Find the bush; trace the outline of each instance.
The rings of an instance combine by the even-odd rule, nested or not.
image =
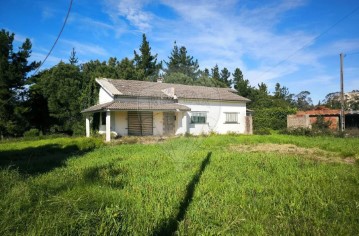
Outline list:
[[[310,128],[306,128],[301,127],[297,128],[284,129],[279,132],[281,134],[293,135],[300,136],[312,136],[314,135],[311,129]]]
[[[25,132],[24,132],[23,136],[28,138],[29,137],[38,137],[40,135],[40,131],[38,129],[34,128],[33,128],[29,130]]]
[[[254,134],[259,135],[269,135],[271,134],[270,129],[266,128],[260,128],[262,129],[258,129],[254,130]]]
[[[253,118],[253,127],[258,130],[265,129],[280,130],[285,128],[287,124],[286,125],[287,119],[287,115],[292,114],[296,112],[296,109],[292,108],[282,108],[278,107],[280,108],[268,108],[256,109]]]

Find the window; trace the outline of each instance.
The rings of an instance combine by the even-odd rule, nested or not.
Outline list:
[[[224,123],[238,123],[238,113],[226,113],[226,122]]]
[[[101,112],[101,123],[102,125],[106,125],[106,112]]]
[[[191,123],[196,124],[196,123],[199,124],[205,124],[206,122],[206,116],[207,116],[206,112],[192,112],[191,115]]]

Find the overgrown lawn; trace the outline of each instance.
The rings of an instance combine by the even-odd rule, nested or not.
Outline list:
[[[347,139],[316,137],[304,137],[280,135],[260,136],[226,136],[176,138],[154,144],[101,145],[97,139],[58,139],[16,143],[0,143],[0,218],[0,235],[65,235],[116,235],[120,234],[141,235],[168,235],[176,232],[182,235],[206,234],[328,234],[353,235],[359,233],[359,168],[356,162],[359,152],[359,139]],[[281,144],[291,144],[303,149],[280,150]],[[275,144],[275,149],[266,148]],[[51,165],[52,160],[57,164]]]

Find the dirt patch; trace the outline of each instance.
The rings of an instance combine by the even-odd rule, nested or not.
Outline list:
[[[285,154],[298,155],[305,156],[305,158],[313,159],[315,160],[327,162],[333,162],[351,164],[355,164],[355,158],[344,158],[338,155],[338,153],[326,151],[316,148],[304,148],[291,144],[274,144],[265,143],[261,144],[255,144],[247,145],[249,144],[230,145],[228,150],[232,151],[244,153],[256,152],[265,153],[272,153]]]
[[[144,144],[154,144],[162,142],[171,138],[173,138],[174,137],[160,136],[126,136],[116,139],[111,140],[111,144],[117,145],[118,144],[133,144],[137,143]]]

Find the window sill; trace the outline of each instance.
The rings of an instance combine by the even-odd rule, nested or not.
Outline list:
[[[223,124],[239,124],[239,122],[226,122]]]

